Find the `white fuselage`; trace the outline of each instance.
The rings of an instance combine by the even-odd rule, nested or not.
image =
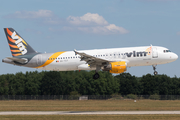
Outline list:
[[[93,74],[93,79],[98,79],[99,77],[98,71],[101,70],[105,71],[109,71],[111,73],[122,73],[126,71],[127,67],[138,66],[147,66],[152,65],[154,70],[154,74],[156,75],[158,71],[155,71],[156,67],[155,66],[159,64],[163,64],[168,63],[175,61],[178,57],[177,55],[166,48],[157,46],[152,46],[134,47],[122,48],[102,49],[86,50],[76,51],[78,50],[71,51],[67,51],[52,53],[45,53],[43,54],[36,51],[22,38],[21,37],[13,28],[4,28],[5,33],[10,49],[12,56],[13,57],[7,57],[3,59],[2,58],[2,62],[15,65],[46,70],[62,71],[81,70],[96,70],[94,76]]]
[[[103,59],[105,60],[114,62],[115,61],[126,61],[127,65],[127,67],[138,66],[145,66],[162,64],[169,63],[175,61],[178,57],[175,53],[171,52],[166,48],[157,46],[146,46],[142,47],[135,47],[123,48],[103,49],[86,50],[78,51],[84,53],[85,53],[92,56]],[[84,61],[80,59],[80,55],[75,55],[75,52],[73,51],[68,51],[66,52],[65,52],[55,58],[54,59],[53,57],[54,61],[47,65],[43,67],[40,67],[40,69],[47,70],[66,71],[73,70],[94,70],[97,68],[95,67],[89,67],[89,65]]]

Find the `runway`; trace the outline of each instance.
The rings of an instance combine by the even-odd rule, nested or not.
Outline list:
[[[152,114],[180,114],[180,111],[6,111],[4,112],[0,112],[0,115],[143,115],[147,114],[145,115]]]

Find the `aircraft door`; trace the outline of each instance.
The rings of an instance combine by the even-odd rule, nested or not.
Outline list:
[[[38,55],[37,64],[37,65],[41,65],[42,63],[42,55]]]
[[[158,58],[158,52],[156,47],[152,47],[152,58]]]

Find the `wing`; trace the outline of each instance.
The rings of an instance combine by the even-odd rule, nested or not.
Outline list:
[[[102,66],[108,64],[110,62],[112,62],[105,59],[98,58],[91,55],[89,55],[85,53],[81,52],[76,52],[78,51],[74,50],[75,54],[77,54],[81,56],[80,59],[81,57],[81,61],[87,61],[85,62],[91,66],[89,67]]]

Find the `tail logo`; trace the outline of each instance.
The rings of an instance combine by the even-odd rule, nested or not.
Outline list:
[[[4,29],[6,30],[7,34],[6,33],[8,41],[10,48],[11,51],[13,56],[25,55],[28,51],[27,50],[27,45],[26,47],[27,43],[12,29],[10,32],[9,28]]]
[[[4,28],[4,31],[6,35],[7,39],[10,49],[11,53],[14,58],[14,56],[18,56],[32,54],[34,53],[35,54],[37,53],[24,39],[12,28]]]
[[[17,39],[19,39],[15,41],[15,43],[23,55],[27,53],[27,51],[25,47],[22,42],[24,40],[15,34],[17,33],[14,31],[12,35],[11,34],[12,39],[15,39],[13,40]]]

